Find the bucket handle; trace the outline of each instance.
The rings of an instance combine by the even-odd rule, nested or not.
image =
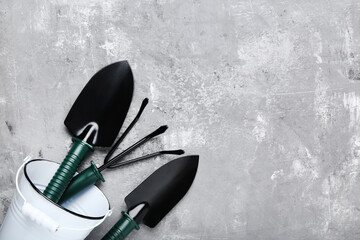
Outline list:
[[[56,232],[60,229],[66,229],[76,231],[83,231],[90,230],[98,226],[104,222],[106,218],[112,214],[112,209],[109,209],[105,216],[101,219],[102,220],[93,226],[85,228],[77,228],[61,227],[50,217],[44,213],[40,210],[34,207],[29,203],[27,201],[24,196],[20,190],[19,185],[19,176],[21,171],[25,166],[31,159],[31,155],[28,155],[24,160],[23,164],[20,166],[16,174],[16,189],[19,194],[20,195],[24,202],[23,206],[21,208],[23,214],[27,216],[32,220],[48,229],[51,232]]]
[[[21,208],[22,213],[38,224],[46,228],[51,232],[55,232],[59,228],[58,224],[47,215],[38,209],[34,207],[29,203],[27,201],[21,191],[19,185],[19,179],[20,173],[28,162],[31,160],[31,156],[29,154],[24,160],[23,164],[21,165],[16,174],[16,189],[19,194],[23,200],[25,202],[24,203]]]
[[[104,222],[108,216],[109,217],[112,213],[112,209],[109,209],[107,213],[104,216],[101,221],[94,225],[90,227],[84,228],[74,228],[64,227],[60,227],[56,230],[61,229],[66,229],[76,231],[82,231],[91,230],[95,228]]]

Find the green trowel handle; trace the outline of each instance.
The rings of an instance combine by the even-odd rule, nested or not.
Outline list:
[[[105,183],[105,180],[102,175],[98,170],[96,166],[92,160],[91,162],[91,166],[86,169],[74,177],[69,184],[68,188],[66,189],[61,198],[59,201],[59,204],[63,203],[72,197],[86,188],[95,184],[99,180],[100,180]]]
[[[123,210],[122,214],[123,216],[122,217],[110,230],[102,239],[103,240],[122,240],[134,229],[135,229],[139,230],[140,228],[138,224],[125,212]]]
[[[77,169],[89,151],[93,151],[95,149],[91,145],[81,140],[76,138],[72,138],[73,144],[70,150],[52,178],[50,182],[43,193],[43,194],[54,202],[57,203],[70,182]]]

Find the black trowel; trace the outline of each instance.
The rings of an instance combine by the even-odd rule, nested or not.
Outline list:
[[[127,212],[122,212],[122,217],[101,240],[123,240],[134,229],[139,229],[139,224],[142,223],[152,228],[156,226],[165,216],[182,198],[187,192],[192,184],[196,174],[198,166],[199,156],[195,155],[191,156],[187,156],[176,159],[162,166],[151,175],[129,194],[125,199],[128,210]]]
[[[45,190],[44,195],[53,201],[57,203],[61,197],[80,164],[90,150],[94,151],[94,146],[109,147],[113,144],[124,121],[132,100],[134,84],[132,72],[130,67],[127,61],[120,61],[107,66],[100,70],[91,78],[78,97],[69,112],[64,123],[72,135],[73,145]]]

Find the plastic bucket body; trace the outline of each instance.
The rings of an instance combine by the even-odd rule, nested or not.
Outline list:
[[[61,206],[47,199],[42,193],[60,164],[46,160],[33,160],[24,164],[19,170],[16,177],[16,183],[17,189],[2,225],[0,229],[0,240],[76,240],[85,239],[88,234],[97,226],[103,222],[105,218],[111,214],[110,206],[108,201],[104,194],[96,187],[92,186],[87,189],[66,202]],[[19,175],[24,165],[24,170],[19,182]]]

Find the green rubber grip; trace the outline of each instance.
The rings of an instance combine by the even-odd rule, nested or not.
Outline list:
[[[139,226],[126,212],[122,211],[122,217],[110,230],[102,239],[103,240],[122,240],[134,229],[139,230],[140,228]]]
[[[59,205],[63,203],[78,193],[82,191],[88,187],[94,185],[99,180],[100,180],[105,183],[105,180],[102,175],[98,170],[96,166],[92,160],[91,162],[91,166],[86,169],[80,173],[73,177],[67,188],[59,201]]]
[[[79,139],[72,137],[73,144],[70,150],[52,178],[48,185],[43,193],[45,196],[54,202],[57,203],[66,189],[77,169],[80,165],[82,161],[90,150],[93,151],[94,149],[91,145]]]

